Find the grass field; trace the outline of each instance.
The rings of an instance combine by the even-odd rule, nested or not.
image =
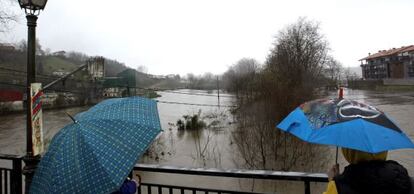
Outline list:
[[[43,63],[43,73],[46,74],[51,74],[56,71],[60,71],[70,72],[74,70],[79,66],[70,62],[57,57],[51,56],[47,56],[49,57],[44,58]]]

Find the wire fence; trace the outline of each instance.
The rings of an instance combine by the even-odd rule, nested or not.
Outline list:
[[[158,103],[171,104],[183,105],[196,106],[213,107],[220,107],[231,108],[235,108],[238,106],[228,105],[211,104],[206,104],[192,103],[178,102],[168,101],[156,100]]]
[[[15,76],[21,76],[25,78],[26,78],[26,76],[27,72],[22,70],[11,69],[11,68],[0,67],[0,70],[5,70],[11,72],[17,73],[21,75],[12,75]],[[55,80],[57,79],[61,77],[59,76],[55,76],[43,74],[36,74],[36,76],[40,78],[47,79]],[[85,80],[78,79],[71,77],[72,78],[67,78],[67,79],[79,82],[81,82]],[[8,73],[6,72],[0,72],[1,73]]]

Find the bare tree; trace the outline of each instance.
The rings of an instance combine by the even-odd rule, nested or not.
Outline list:
[[[85,61],[89,59],[89,56],[83,53],[74,51],[71,51],[66,53],[67,59],[71,61],[76,64],[81,64],[85,63]]]
[[[283,133],[279,130],[275,129],[275,125],[291,111],[300,104],[313,98],[315,89],[322,74],[328,58],[328,43],[320,33],[318,24],[301,17],[297,22],[286,27],[278,33],[272,49],[263,68],[258,68],[254,65],[244,65],[249,64],[242,60],[236,66],[232,66],[227,73],[230,78],[236,93],[253,94],[253,98],[242,99],[238,98],[239,108],[236,112],[235,118],[237,123],[237,128],[233,134],[232,138],[243,161],[235,161],[247,168],[279,170],[289,170],[293,168],[297,170],[312,170],[313,165],[318,166],[315,161],[322,162],[321,152],[318,146],[308,144],[288,134]],[[248,75],[240,79],[239,74]]]
[[[201,75],[195,75],[191,73],[189,73],[186,75],[186,79],[188,83],[187,86],[188,88],[195,89],[209,90],[213,90],[217,88],[217,76],[209,72],[208,72]]]
[[[15,47],[22,52],[26,52],[27,50],[27,40],[23,39],[22,40],[15,44]],[[44,52],[40,43],[40,41],[37,37],[35,43],[36,49],[36,55],[43,55],[45,54],[45,50]]]
[[[324,37],[320,32],[319,24],[315,22],[306,20],[305,18],[299,18],[297,22],[288,26],[279,32],[270,55],[268,56],[266,70],[264,79],[265,85],[266,96],[272,96],[271,102],[275,103],[273,108],[278,110],[278,115],[274,115],[276,119],[281,119],[297,106],[302,103],[313,98],[313,91],[318,85],[322,72],[324,66],[327,60],[328,44]]]
[[[342,64],[338,61],[336,60],[332,57],[328,57],[326,61],[324,70],[325,76],[333,83],[331,84],[337,85],[340,80],[341,80],[341,76],[343,71]]]
[[[0,0],[0,32],[6,32],[9,28],[11,24],[17,22],[18,20],[18,14],[11,11],[10,10],[11,7],[13,6],[17,6],[16,3],[18,1],[6,0]]]
[[[244,97],[242,96],[251,97],[253,94],[253,89],[255,86],[255,79],[260,67],[260,63],[257,60],[249,58],[244,58],[239,60],[236,64],[230,67],[228,71],[225,72],[223,76],[224,80],[225,87],[232,92],[236,92],[237,97]]]
[[[141,65],[137,67],[137,71],[142,73],[146,73],[145,74],[148,72],[148,68],[146,67],[147,66]]]
[[[291,86],[303,86],[312,83],[312,79],[319,76],[327,57],[327,43],[323,36],[319,32],[319,25],[313,21],[308,21],[304,18],[300,18],[297,22],[280,31],[274,44],[274,48],[268,58],[267,64],[269,69],[280,79],[284,81]]]
[[[356,80],[360,78],[360,76],[358,76],[356,72],[352,72],[351,68],[349,67],[347,68],[345,68],[343,72],[344,76],[346,80],[347,81],[351,81]]]
[[[27,41],[23,39],[21,41],[16,44],[16,48],[22,52],[26,52],[27,50]]]

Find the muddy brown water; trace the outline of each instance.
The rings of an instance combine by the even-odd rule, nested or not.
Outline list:
[[[231,115],[227,108],[219,107],[192,106],[175,104],[159,103],[158,107],[163,131],[160,135],[158,140],[154,142],[157,146],[154,150],[154,154],[150,156],[144,156],[139,163],[148,163],[177,166],[196,167],[231,168],[237,168],[234,155],[236,147],[231,143],[230,133],[234,126],[231,122]],[[298,193],[303,193],[303,182],[296,183],[281,181],[266,181],[225,178],[214,178],[139,172],[146,182],[183,185],[228,189],[263,192]],[[389,93],[358,90],[345,90],[345,97],[372,104],[392,117],[410,138],[414,141],[414,93],[410,92]],[[0,153],[23,155],[25,151],[25,116],[20,114],[0,116]],[[201,109],[202,115],[215,114],[227,115],[222,121],[217,130],[204,131],[200,133],[178,131],[170,124],[175,122],[185,114],[197,114]],[[90,107],[77,107],[57,110],[43,111],[45,141],[49,142],[60,129],[72,121],[66,116],[66,112],[73,114],[87,110]],[[217,105],[217,97],[211,96],[217,94],[194,90],[180,90],[179,92],[198,94],[207,94],[206,96],[159,92],[162,96],[158,100],[174,102],[206,104]],[[414,150],[404,149],[389,152],[389,159],[396,160],[407,168],[410,175],[414,177]],[[334,162],[334,148],[330,148],[326,155],[328,162],[332,157],[332,162],[326,163],[321,169],[328,169]],[[311,184],[313,193],[321,193],[325,188],[325,183]],[[199,144],[203,149],[207,140],[209,141],[204,160],[197,156],[201,149],[195,149]],[[220,98],[220,105],[230,105],[234,99],[224,93],[225,97]],[[346,163],[340,154],[339,162],[341,167],[346,167]],[[335,92],[328,95],[335,96]]]

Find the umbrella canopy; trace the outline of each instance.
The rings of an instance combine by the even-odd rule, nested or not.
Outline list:
[[[161,127],[159,119],[156,101],[138,97],[132,97],[130,98],[121,98],[106,100],[91,108],[87,111],[76,115],[73,123],[63,128],[56,134],[51,143],[48,150],[40,162],[34,176],[29,192],[34,194],[47,193],[109,193],[119,188],[137,161],[160,131]]]
[[[288,115],[277,127],[296,136],[305,141],[312,143],[332,145],[373,153],[403,148],[414,148],[414,144],[390,118],[386,114],[374,107],[366,104],[351,100],[339,98],[337,99],[321,99],[305,103],[301,105]]]

